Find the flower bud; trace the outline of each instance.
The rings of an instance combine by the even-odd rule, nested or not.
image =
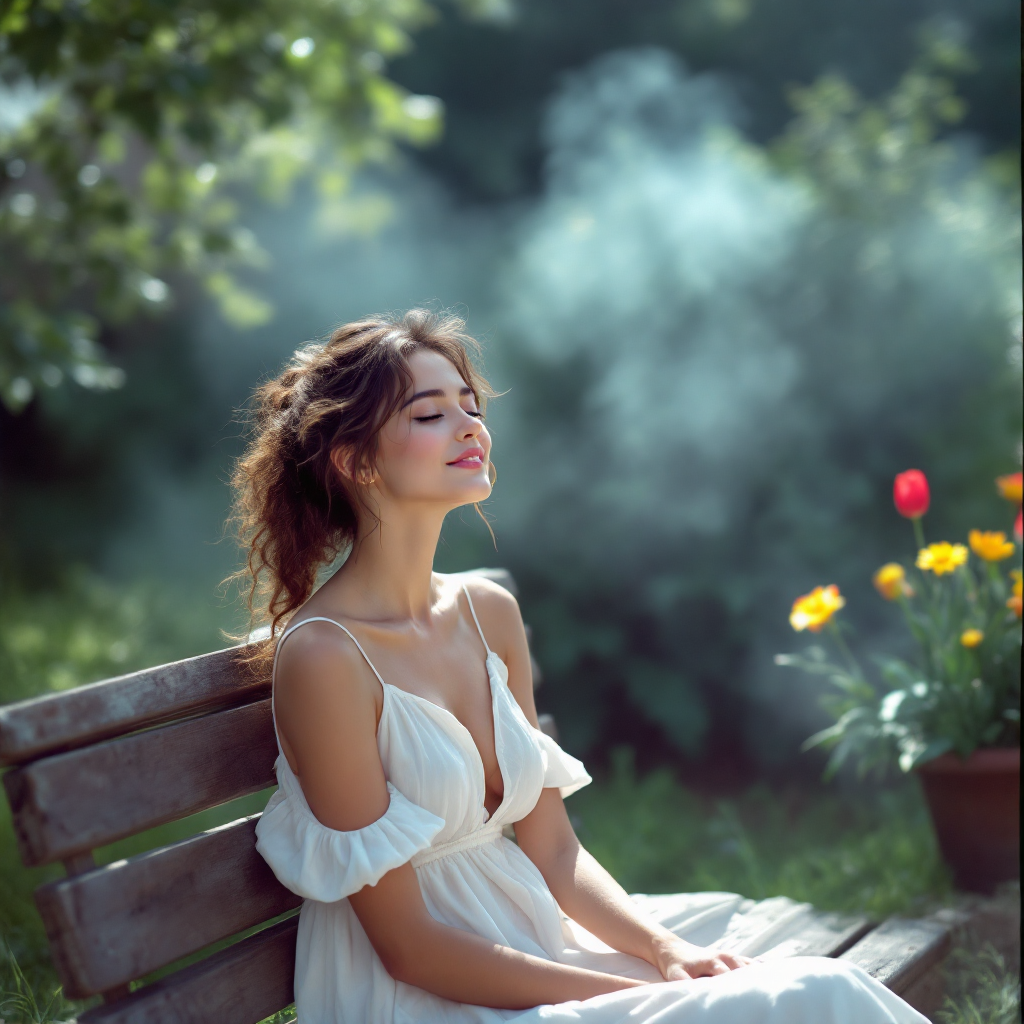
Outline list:
[[[904,517],[914,519],[922,517],[928,510],[930,503],[930,493],[927,479],[922,471],[915,469],[910,469],[896,476],[893,490],[894,502],[898,512]]]
[[[984,640],[984,635],[982,631],[976,628],[970,628],[963,631],[960,638],[961,645],[969,649],[977,647]]]
[[[897,563],[888,563],[877,570],[873,577],[874,585],[883,598],[890,601],[894,600],[901,595],[906,596],[912,596],[913,592],[906,580],[906,574],[903,566]]]

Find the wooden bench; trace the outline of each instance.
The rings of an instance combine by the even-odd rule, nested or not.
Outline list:
[[[270,682],[237,663],[242,647],[213,653],[0,708],[0,765],[10,766],[3,779],[22,860],[27,867],[62,862],[67,877],[41,886],[34,894],[66,996],[77,1000],[99,995],[103,1001],[80,1017],[81,1024],[253,1024],[291,1004],[299,898],[279,883],[255,848],[257,813],[126,859],[96,866],[93,850],[274,785],[275,742],[270,710]],[[861,917],[812,912],[785,947],[788,954],[841,956],[859,963],[898,993],[911,993],[946,953],[950,928],[941,922],[890,920],[879,926]],[[198,953],[201,958],[134,990],[131,984]],[[479,570],[514,592],[514,582],[505,570]]]

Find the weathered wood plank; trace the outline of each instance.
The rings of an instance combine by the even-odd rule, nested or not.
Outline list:
[[[170,976],[138,990],[126,999],[87,1011],[78,1018],[80,1024],[249,1024],[254,1024],[293,1002],[293,977],[298,920],[294,917],[270,927]]]
[[[19,764],[46,755],[87,745],[164,722],[254,701],[270,694],[269,678],[261,677],[238,660],[244,647],[237,647],[140,671],[67,691],[0,707],[0,765]]]
[[[46,758],[7,772],[3,779],[11,809],[21,857],[27,867],[60,860],[275,784],[273,765],[277,755],[269,699]]]
[[[875,926],[867,917],[824,912],[815,910],[800,925],[799,930],[762,955],[767,959],[792,956],[814,956],[837,957],[851,947]]]
[[[940,921],[928,918],[915,920],[899,918],[892,918],[879,925],[840,957],[855,963],[895,992],[902,993],[944,957],[951,943],[950,927]]]
[[[138,978],[205,947],[298,907],[302,899],[281,885],[255,847],[256,814],[153,851],[113,863],[78,876],[44,885],[35,894],[66,994],[81,999]]]

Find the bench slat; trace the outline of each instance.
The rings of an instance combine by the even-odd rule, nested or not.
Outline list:
[[[246,645],[164,665],[62,692],[24,701],[0,708],[0,766],[18,764],[46,755],[86,745],[168,721],[254,701],[269,695],[271,683],[238,660]]]
[[[80,1024],[249,1024],[254,1024],[293,1002],[293,977],[298,920],[294,917],[270,927],[169,976],[142,988],[122,1000],[87,1011],[78,1018]]]
[[[7,772],[4,779],[22,860],[29,867],[66,858],[275,784],[273,765],[277,755],[269,699],[50,757]]]
[[[891,918],[869,933],[841,956],[857,964],[896,993],[903,992],[945,956],[951,943],[950,928],[939,921],[927,918],[914,920],[898,918]]]
[[[75,877],[51,883],[37,890],[36,899],[67,995],[80,999],[134,980],[205,947],[298,907],[302,899],[281,885],[255,847],[256,814],[160,849],[116,862]]]
[[[867,917],[816,911],[810,919],[794,934],[763,955],[768,959],[793,956],[813,956],[836,957],[843,953],[872,929],[874,925]]]

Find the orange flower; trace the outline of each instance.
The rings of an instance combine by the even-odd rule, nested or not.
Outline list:
[[[1000,494],[1003,498],[1014,503],[1021,504],[1024,491],[1024,482],[1022,482],[1022,472],[1017,472],[1001,476],[996,479],[996,484]]]
[[[898,563],[888,563],[877,570],[873,577],[874,585],[883,598],[890,601],[894,600],[899,596],[913,596],[914,591],[906,581],[906,574],[903,566]]]
[[[1012,595],[1006,602],[1006,606],[1014,612],[1018,618],[1022,618],[1022,604],[1024,604],[1024,584],[1022,584],[1022,572],[1019,570],[1013,570],[1010,575],[1014,580]]]
[[[966,648],[975,648],[984,640],[984,633],[980,630],[976,628],[970,628],[962,632],[960,639],[960,643]]]
[[[980,531],[973,528],[969,533],[969,542],[971,550],[979,557],[988,562],[994,562],[1001,561],[1009,557],[1014,553],[1015,547],[1013,543],[1007,540],[1005,533],[1001,531]]]
[[[818,586],[811,592],[796,599],[793,605],[790,617],[790,623],[793,629],[797,631],[808,629],[813,632],[818,632],[832,617],[840,609],[845,605],[845,600],[841,595],[837,586],[833,584],[825,587]]]
[[[966,563],[968,555],[967,548],[961,544],[951,544],[947,542],[932,543],[919,551],[916,562],[917,568],[934,572],[936,576],[952,573],[957,567]]]

